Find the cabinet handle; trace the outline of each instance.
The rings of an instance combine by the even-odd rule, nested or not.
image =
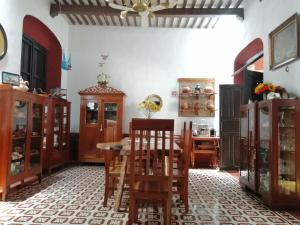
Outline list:
[[[102,132],[103,130],[102,123],[100,126],[100,130],[98,131]]]

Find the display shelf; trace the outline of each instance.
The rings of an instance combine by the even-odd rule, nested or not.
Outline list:
[[[11,161],[12,163],[21,161],[25,159],[24,155],[23,157],[21,157],[16,159],[12,159]]]
[[[178,78],[179,86],[179,106],[178,110],[179,116],[190,117],[214,117],[216,109],[215,108],[215,97],[216,93],[214,91],[214,79],[204,78]]]
[[[45,142],[43,140],[42,145],[43,149],[42,153],[43,169],[47,171],[49,175],[54,168],[64,165],[69,162],[69,146],[70,124],[70,109],[71,103],[64,99],[54,98],[56,97],[52,97],[47,99],[47,119],[48,123],[46,125],[46,130],[44,130],[43,134]],[[64,141],[67,144],[63,146],[62,136],[64,136]],[[65,124],[62,123],[65,118]]]
[[[298,154],[300,145],[298,141],[295,137],[299,137],[300,115],[300,106],[299,99],[275,99],[273,100],[267,100],[259,103],[259,112],[258,116],[259,120],[259,149],[258,168],[260,180],[259,192],[266,204],[273,208],[300,208],[300,190],[298,186],[300,182],[300,177],[296,174],[300,174],[300,167],[296,165],[299,160],[300,155]],[[269,126],[264,127],[265,122]],[[267,146],[269,150],[264,150]]]
[[[18,141],[27,139],[26,138],[26,136],[22,136],[24,137],[13,137],[13,141]]]
[[[0,129],[0,136],[4,138],[0,142],[0,156],[2,169],[0,171],[0,189],[2,189],[2,200],[5,200],[11,185],[15,183],[37,175],[41,182],[42,165],[41,164],[41,157],[35,157],[36,164],[33,167],[30,163],[30,152],[32,147],[40,148],[38,139],[41,139],[41,135],[32,135],[32,133],[36,134],[40,134],[43,126],[43,115],[42,111],[44,104],[46,98],[32,93],[15,90],[12,87],[3,85],[4,86],[0,86],[0,101],[2,107],[0,111],[0,122],[2,129]]]

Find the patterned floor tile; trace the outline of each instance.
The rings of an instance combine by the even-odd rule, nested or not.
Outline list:
[[[41,184],[36,183],[25,187],[15,192],[10,193],[6,202],[0,202],[0,225],[52,225],[56,224],[65,225],[75,224],[94,225],[125,225],[128,217],[127,206],[128,194],[125,193],[122,202],[122,207],[123,211],[116,213],[113,209],[113,199],[109,199],[107,207],[102,207],[104,188],[104,168],[99,166],[79,166],[70,168],[58,173],[45,178]],[[172,209],[172,225],[288,225],[300,225],[300,221],[287,212],[281,211],[272,211],[262,204],[259,199],[249,193],[244,192],[239,186],[238,182],[227,173],[214,170],[190,170],[189,183],[189,200],[190,210],[186,214],[184,208],[175,196],[174,201],[174,205]],[[139,210],[139,218],[141,224],[150,225],[163,225],[162,209],[155,209],[148,207]]]

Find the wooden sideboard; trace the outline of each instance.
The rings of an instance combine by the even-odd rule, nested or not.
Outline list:
[[[193,141],[191,152],[191,163],[192,167],[195,167],[196,156],[199,155],[198,159],[199,163],[200,161],[201,167],[218,168],[219,166],[219,137],[218,137],[217,137],[195,136],[197,137],[192,137],[192,143]]]

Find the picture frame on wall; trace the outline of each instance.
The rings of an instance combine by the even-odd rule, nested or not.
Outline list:
[[[270,69],[273,70],[285,65],[295,60],[299,57],[299,29],[298,14],[296,13],[289,18],[272,31],[269,35],[270,58]]]
[[[17,74],[7,72],[3,71],[2,74],[2,83],[5,84],[9,84],[13,86],[19,86],[20,82],[20,76]]]

